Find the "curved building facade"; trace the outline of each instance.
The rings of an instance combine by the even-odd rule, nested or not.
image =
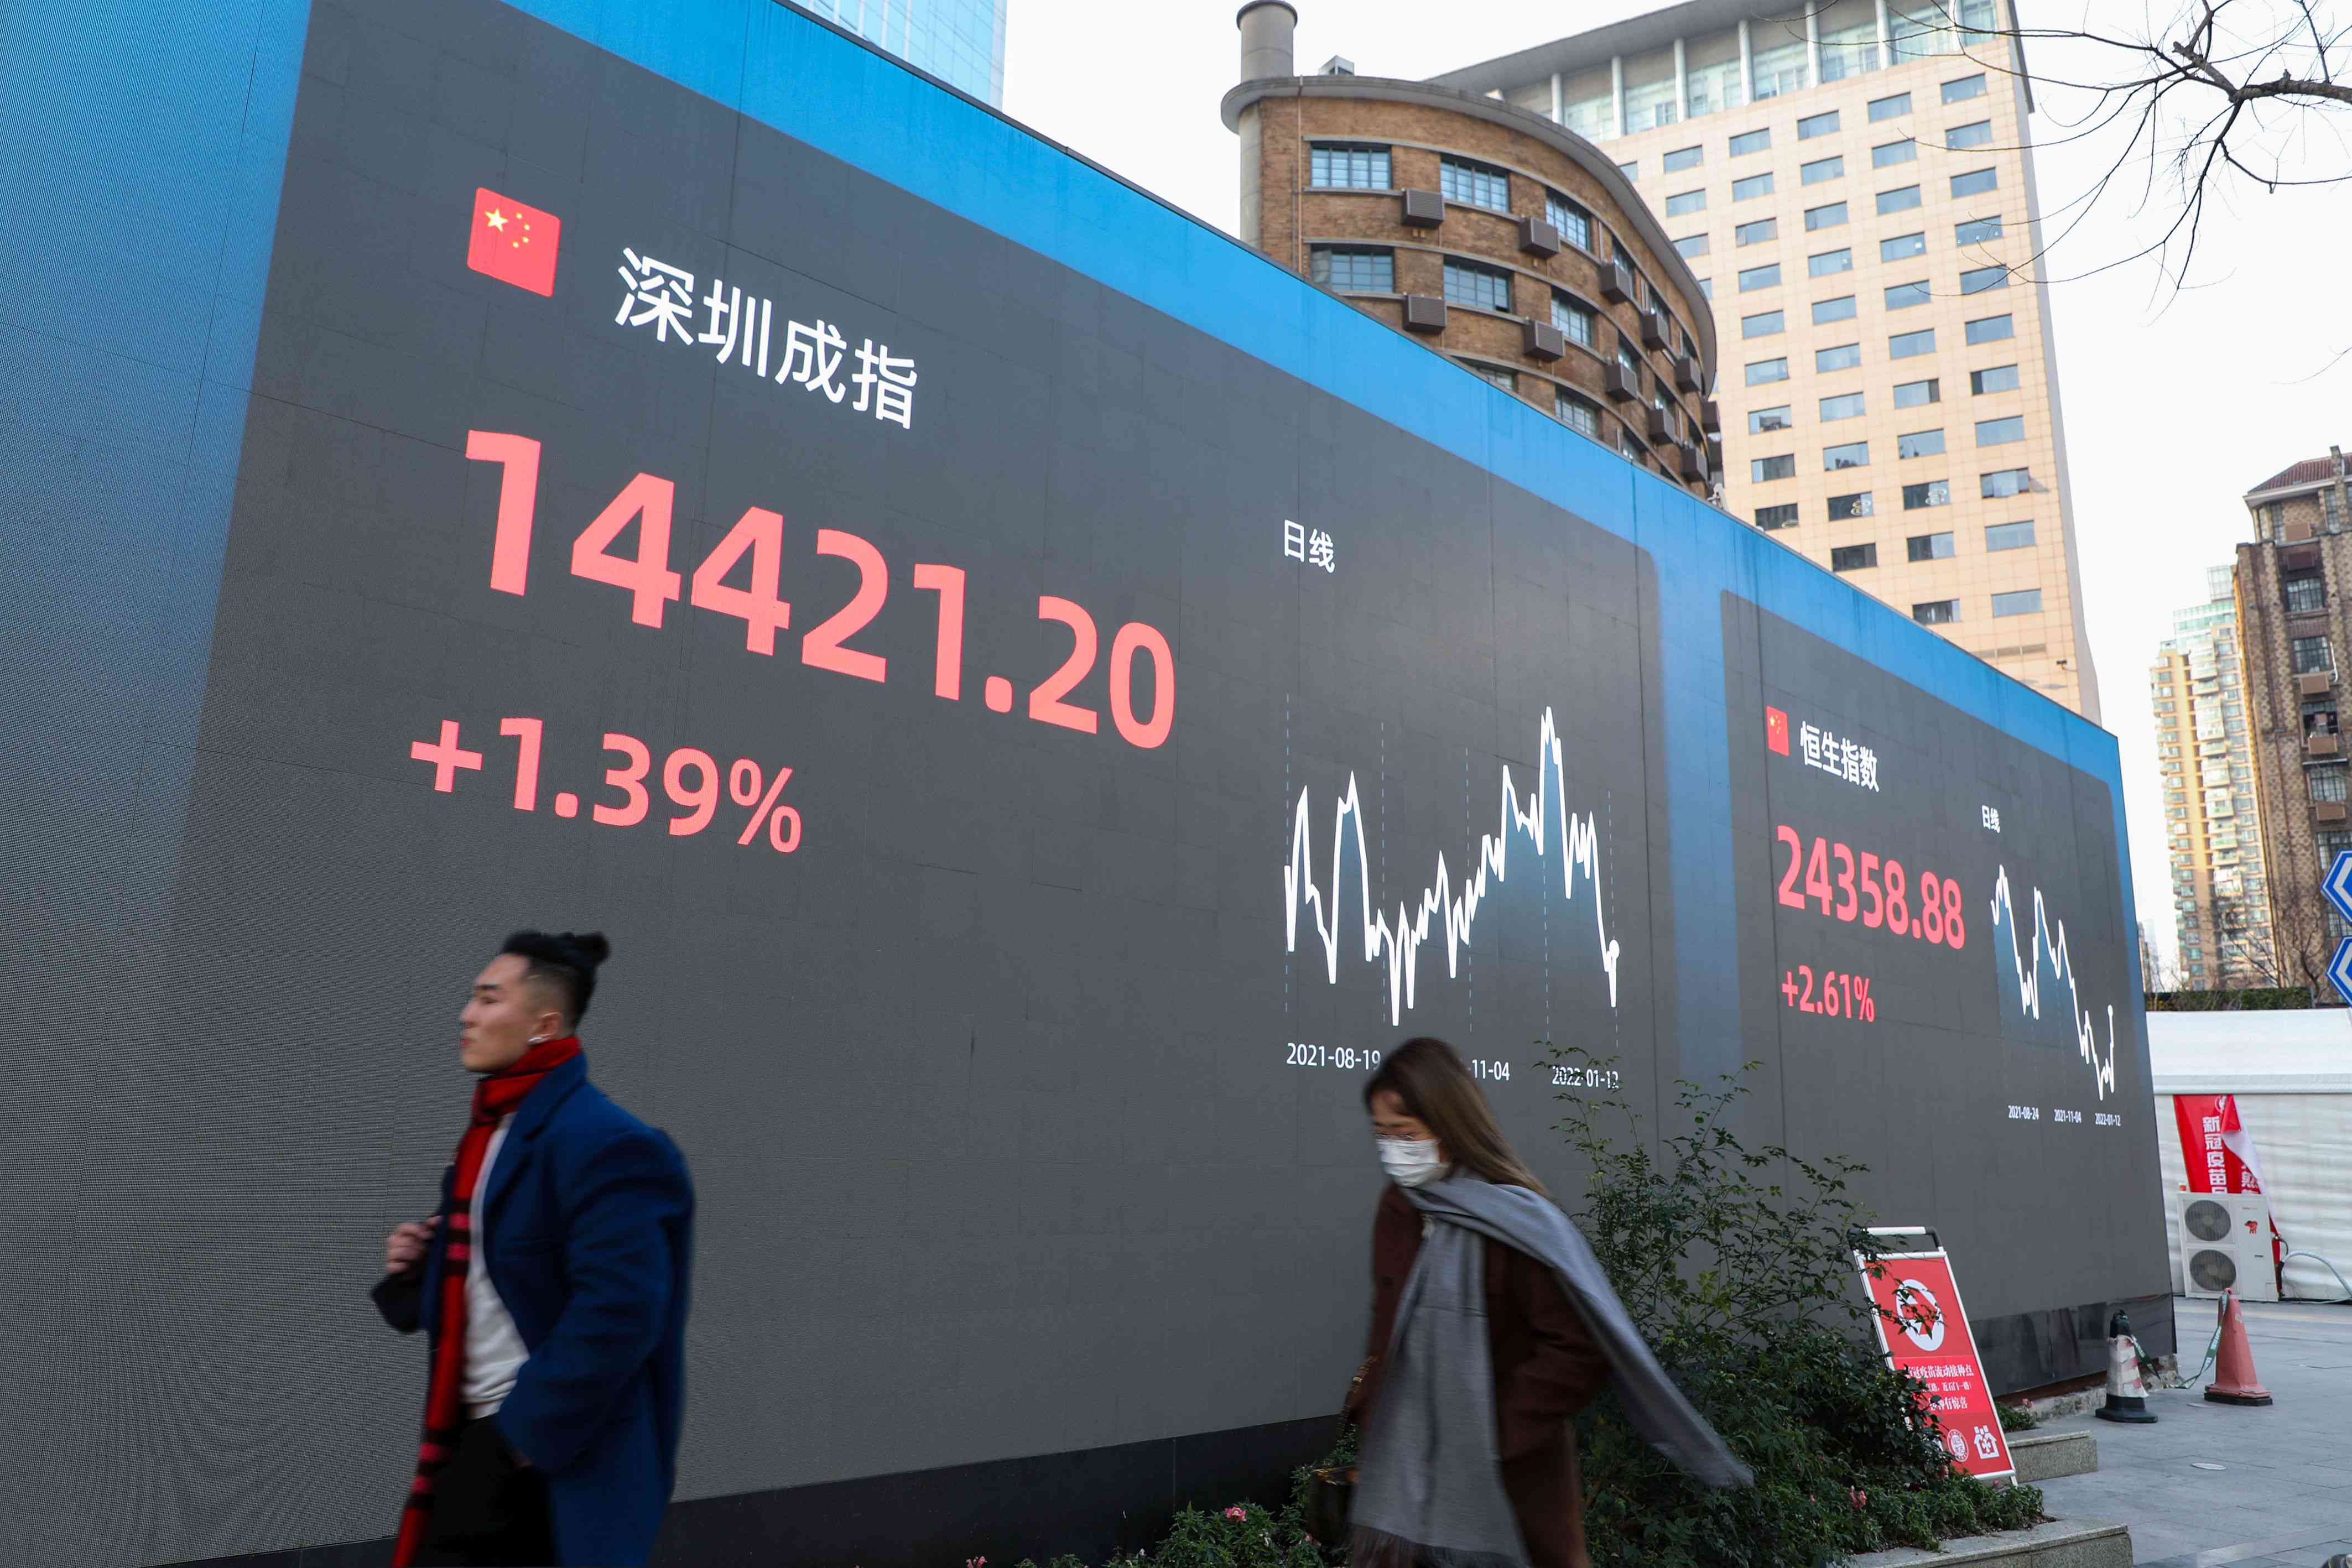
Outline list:
[[[1717,494],[1720,457],[1711,402],[1717,355],[1712,312],[1696,278],[1616,165],[1584,138],[1507,102],[1425,83],[1339,74],[1292,76],[1292,8],[1282,0],[1255,0],[1240,13],[1244,80],[1223,99],[1223,120],[1241,137],[1241,237],[1262,252],[1536,406],[1704,497]]]

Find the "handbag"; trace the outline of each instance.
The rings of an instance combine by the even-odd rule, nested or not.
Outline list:
[[[1312,1471],[1307,1498],[1306,1531],[1317,1542],[1328,1548],[1336,1548],[1346,1542],[1355,1480],[1353,1467],[1328,1467]]]

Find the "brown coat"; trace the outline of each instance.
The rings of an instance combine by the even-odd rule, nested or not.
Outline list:
[[[1489,1239],[1483,1251],[1501,1477],[1534,1568],[1590,1568],[1581,1521],[1581,1492],[1570,1416],[1602,1391],[1611,1376],[1607,1362],[1551,1270],[1517,1250]],[[1423,1220],[1401,1190],[1391,1184],[1376,1210],[1372,1249],[1373,1309],[1366,1370],[1348,1403],[1351,1415],[1369,1413],[1379,1392],[1383,1362],[1402,1288],[1421,1247]]]

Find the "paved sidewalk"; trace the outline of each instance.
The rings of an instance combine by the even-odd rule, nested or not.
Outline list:
[[[2046,1431],[2094,1430],[2099,1444],[2099,1471],[2044,1483],[2045,1506],[2053,1515],[2118,1521],[2129,1525],[2138,1568],[2316,1568],[2335,1553],[2352,1552],[2352,1306],[2283,1303],[2243,1307],[2259,1380],[2276,1399],[2271,1407],[2240,1407],[2207,1402],[2201,1388],[2151,1393],[2148,1408],[2160,1418],[2153,1427],[2100,1421],[2086,1414],[2053,1423]],[[2178,1301],[2182,1368],[2193,1371],[2212,1332],[2212,1303]]]

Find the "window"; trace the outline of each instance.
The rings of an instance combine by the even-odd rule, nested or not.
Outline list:
[[[1354,249],[1318,246],[1310,254],[1310,279],[1338,291],[1394,293],[1392,254],[1386,249]]]
[[[1944,600],[1914,603],[1910,609],[1914,621],[1925,624],[1944,624],[1955,622],[1959,619],[1958,600]]]
[[[1965,331],[1965,341],[1971,345],[2010,339],[2013,336],[2013,322],[2011,315],[2003,315],[1967,321]]]
[[[1839,202],[1808,209],[1805,214],[1805,227],[1809,232],[1846,225],[1849,220],[1846,203]]]
[[[2032,487],[2030,469],[2019,468],[1984,474],[1980,477],[1980,497],[1985,498],[2002,498],[2029,492]]]
[[[1444,294],[1448,304],[1507,312],[1511,305],[1511,274],[1501,269],[1448,257],[1444,264]]]
[[[1759,508],[1755,515],[1756,526],[1760,529],[1770,531],[1795,526],[1799,519],[1799,507],[1797,503],[1784,503]]]
[[[1805,162],[1801,167],[1801,181],[1803,185],[1810,185],[1843,177],[1843,172],[1842,155]]]
[[[1590,214],[1580,205],[1555,193],[1547,191],[1547,218],[1559,232],[1564,241],[1589,251],[1592,249],[1592,221]]]
[[[1741,270],[1738,275],[1738,289],[1743,292],[1775,287],[1780,283],[1780,266],[1776,263]]]
[[[2286,579],[2283,584],[2284,606],[2289,612],[2308,612],[2321,611],[2325,606],[2325,593],[2324,580],[2315,574]]]
[[[1664,211],[1667,217],[1675,217],[1705,210],[1706,205],[1706,191],[1702,189],[1667,195]]]
[[[1989,526],[1985,529],[1985,548],[1989,553],[2030,547],[2035,544],[2034,523],[2030,520]]]
[[[1856,308],[1855,296],[1848,295],[1813,302],[1811,308],[1811,319],[1814,325],[1828,324],[1854,318]]]
[[[2310,799],[2316,802],[2341,802],[2352,798],[2352,791],[2347,791],[2347,768],[2341,762],[2315,767],[2306,770]]]
[[[1811,255],[1808,259],[1808,275],[1815,278],[1853,270],[1853,254],[1849,247]]]
[[[1444,199],[1500,212],[1508,211],[1508,175],[1505,170],[1455,157],[1441,158],[1441,192]]]
[[[1745,384],[1751,386],[1786,381],[1789,377],[1788,361],[1784,357],[1759,361],[1748,362],[1745,368]]]
[[[1909,113],[1911,110],[1911,96],[1907,91],[1888,97],[1872,100],[1868,106],[1868,118],[1873,123]]]
[[[1907,559],[1914,562],[1950,558],[1955,555],[1955,536],[1950,530],[1908,537],[1906,540]]]
[[[1702,297],[1711,301],[1712,298],[1712,284],[1710,278],[1699,278],[1697,282]]]
[[[1952,150],[1964,150],[1989,145],[1992,139],[1992,131],[1990,120],[1986,120],[1949,128],[1947,133],[1947,148]]]
[[[1759,483],[1794,477],[1794,455],[1780,455],[1768,457],[1751,459],[1751,482]]]
[[[1705,233],[1675,240],[1674,246],[1677,253],[1685,258],[1689,259],[1708,255],[1710,247],[1710,236]]]
[[[1867,491],[1829,497],[1828,515],[1832,521],[1844,520],[1869,516],[1874,513],[1873,494]]]
[[[1941,100],[1945,105],[1985,96],[1986,91],[1986,78],[1983,73],[1941,83]]]
[[[1915,161],[1916,156],[1916,143],[1913,139],[1906,138],[1902,140],[1874,146],[1872,151],[1873,168],[1884,168]]]
[[[1595,343],[1595,312],[1591,308],[1565,296],[1556,293],[1552,297],[1551,320],[1567,340],[1590,348]]]
[[[1834,133],[1840,129],[1838,111],[1833,110],[1798,120],[1797,128],[1800,140],[1811,139],[1822,135]]]
[[[1780,334],[1785,329],[1784,312],[1778,310],[1742,317],[1742,339]]]
[[[1328,144],[1313,146],[1310,154],[1310,183],[1317,188],[1391,189],[1391,150],[1386,147]]]
[[[1491,383],[1506,391],[1516,392],[1517,387],[1516,371],[1473,362],[1465,361],[1465,367]]]
[[[1891,359],[1902,359],[1933,352],[1936,347],[1934,329],[1930,328],[1892,336],[1889,340],[1889,351]]]
[[[1926,249],[1924,232],[1884,238],[1880,243],[1880,255],[1882,262],[1890,262],[1923,255]]]
[[[1729,140],[1729,154],[1735,158],[1767,150],[1770,145],[1770,134],[1769,127],[1744,133],[1735,134]]]
[[[1955,199],[1991,192],[1998,188],[1997,171],[1990,168],[1953,175],[1950,181],[1950,193]]]
[[[2294,674],[2332,673],[2333,666],[2327,638],[2324,635],[2292,638],[2290,643],[2291,661]]]
[[[1771,194],[1773,190],[1773,174],[1769,172],[1735,180],[1733,183],[1732,192],[1734,202],[1739,202]]]
[[[1823,448],[1824,470],[1832,472],[1851,468],[1868,465],[1868,442],[1853,442]]]
[[[1769,218],[1737,225],[1735,232],[1736,246],[1744,246],[1774,239],[1777,235],[1777,220]]]
[[[2020,383],[2017,365],[2012,364],[1988,368],[1971,372],[1971,390],[1974,395],[2016,390]]]
[[[1832,554],[1832,570],[1841,573],[1854,570],[1874,568],[1877,565],[1875,542],[1833,548]]]
[[[1955,233],[1956,242],[1961,245],[1976,244],[2003,237],[2003,221],[2000,214],[1989,217],[1966,220],[1956,225]]]
[[[1833,346],[1817,350],[1815,355],[1817,372],[1830,371],[1855,368],[1861,363],[1859,343]]]
[[[1885,306],[1889,312],[1927,304],[1931,296],[1929,286],[1924,279],[1887,287],[1885,291]]]
[[[1921,188],[1916,184],[1877,193],[1876,210],[1878,216],[1919,207],[1921,204]]]
[[[2023,422],[2021,414],[1976,422],[1977,444],[1980,447],[2018,442],[2024,438]]]
[[[1939,429],[1909,433],[1898,436],[1898,458],[1907,458],[1943,454],[1946,449],[1944,431]]]
[[[2035,588],[1998,593],[1991,595],[1991,609],[1994,618],[2036,613],[2042,610],[2042,590]]]
[[[1905,486],[1903,491],[1903,505],[1906,511],[1950,505],[1949,485],[1948,480],[1937,480]]]
[[[1822,398],[1820,402],[1820,418],[1824,423],[1861,416],[1864,413],[1865,393],[1853,392]]]
[[[1779,405],[1771,408],[1751,410],[1748,416],[1748,434],[1757,434],[1793,428],[1790,405]]]
[[[1896,384],[1894,389],[1894,406],[1897,409],[1932,404],[1940,402],[1939,381],[1934,378]]]
[[[1638,161],[1618,164],[1619,172],[1631,183],[1638,179]],[[1634,455],[1638,455],[1639,450],[1637,444],[1633,449]]]
[[[1665,152],[1661,162],[1664,172],[1675,172],[1698,166],[1703,162],[1703,147],[1692,146]]]
[[[2008,287],[2010,280],[2010,269],[2005,266],[1993,266],[1985,267],[1964,270],[1960,279],[1960,294],[1967,295]]]
[[[1563,392],[1556,394],[1555,409],[1556,416],[1571,428],[1587,436],[1597,439],[1600,432],[1600,419],[1598,411],[1593,405]]]

